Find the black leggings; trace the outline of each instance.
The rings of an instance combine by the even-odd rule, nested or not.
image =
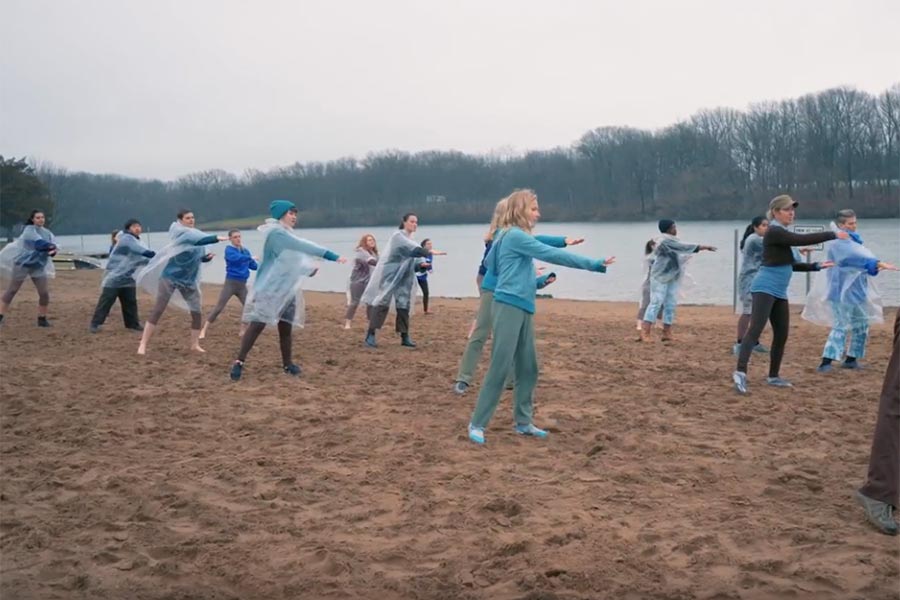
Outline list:
[[[755,292],[752,296],[752,306],[749,326],[742,340],[737,365],[737,371],[746,373],[750,357],[768,320],[772,327],[773,337],[770,355],[769,377],[778,377],[789,330],[790,313],[788,300],[777,298],[767,293]]]
[[[428,312],[429,294],[429,287],[427,279],[418,279],[418,284],[423,294],[423,300],[424,312]]]
[[[282,356],[283,366],[288,366],[292,364],[292,324],[283,320],[278,322],[277,327],[279,335],[279,343]],[[237,360],[244,362],[259,336],[266,327],[266,323],[256,322],[250,322],[243,336],[239,353]]]

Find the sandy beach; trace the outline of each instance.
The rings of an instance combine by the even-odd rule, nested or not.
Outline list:
[[[248,360],[242,382],[230,382],[227,371],[238,349],[239,304],[232,302],[205,339],[206,354],[188,353],[188,315],[172,307],[164,315],[146,358],[135,355],[139,335],[123,329],[117,306],[99,335],[87,332],[101,273],[63,272],[51,283],[51,329],[35,328],[36,292],[26,283],[0,329],[0,469],[0,595],[5,599],[238,599],[391,598],[525,600],[624,599],[891,599],[900,597],[900,540],[876,533],[850,496],[865,477],[878,397],[890,348],[888,325],[873,326],[865,371],[814,372],[828,331],[802,321],[795,306],[783,373],[797,386],[792,391],[764,387],[768,359],[756,353],[750,365],[751,396],[739,398],[730,387],[735,316],[726,307],[684,307],[679,310],[676,344],[636,344],[633,305],[539,299],[536,320],[541,375],[536,394],[536,423],[553,432],[544,442],[513,434],[508,392],[491,425],[484,448],[467,441],[465,430],[478,387],[462,398],[450,391],[477,300],[433,299],[434,315],[414,314],[411,333],[420,346],[409,351],[385,328],[377,351],[364,349],[362,312],[349,332],[342,329],[344,295],[307,293],[307,328],[295,331],[295,358],[305,370],[299,380],[282,374],[275,331],[264,332]],[[203,305],[213,306],[219,287],[207,286]],[[141,295],[141,319],[149,314],[150,298]]]

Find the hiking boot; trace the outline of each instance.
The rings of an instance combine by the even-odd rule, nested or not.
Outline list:
[[[864,368],[859,362],[855,360],[851,361],[845,361],[841,364],[841,368],[855,370],[859,370]]]
[[[748,393],[747,380],[747,374],[736,370],[733,374],[733,381],[735,390],[739,393],[743,395]]]
[[[101,325],[90,324],[89,329],[90,333],[95,334],[99,333],[101,329]]]
[[[453,386],[453,392],[457,394],[457,395],[461,395],[465,394],[469,386],[466,382],[461,381],[457,381]]]
[[[769,386],[784,388],[791,388],[793,387],[792,383],[787,380],[780,377],[767,377],[766,382]]]
[[[374,333],[368,333],[364,341],[365,345],[372,348],[377,348],[376,338]]]
[[[301,368],[296,364],[292,363],[283,367],[283,371],[287,374],[294,376],[301,376]]]
[[[230,372],[230,376],[231,380],[236,381],[241,380],[243,366],[243,362],[239,360],[235,360],[231,368]]]
[[[868,497],[857,490],[854,494],[855,499],[862,507],[866,515],[868,521],[884,534],[891,535],[897,535],[900,528],[893,517],[893,506],[889,504]]]
[[[548,437],[548,432],[537,427],[532,424],[526,425],[515,425],[514,428],[515,432],[521,435],[536,437],[542,439]]]
[[[401,334],[401,346],[415,348],[416,344],[412,341],[408,334]]]
[[[42,316],[37,318],[37,326],[40,327],[51,327],[51,325],[48,320],[46,316]]]
[[[475,427],[471,424],[469,424],[468,429],[468,436],[471,441],[478,444],[485,444],[484,430],[483,428]]]
[[[832,364],[828,363],[829,364],[821,364],[815,369],[819,373],[829,373],[833,371],[833,367]]]

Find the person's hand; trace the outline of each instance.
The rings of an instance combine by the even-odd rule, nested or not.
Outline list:
[[[446,256],[448,252],[436,250],[432,250],[431,254],[434,256]]]
[[[813,248],[809,247],[805,247],[800,249],[799,248],[799,253],[806,255],[812,254]]]
[[[208,261],[212,260],[215,256],[215,254],[213,253],[207,253],[205,256],[205,257]]]
[[[705,245],[704,246],[700,246],[700,249],[708,251],[715,252],[717,251],[717,247],[713,246]]]
[[[616,260],[616,256],[612,256],[603,260],[603,264],[604,266],[608,266],[614,264]]]
[[[536,267],[536,271],[537,275],[541,275],[546,269],[546,267],[540,266],[541,267]]]
[[[338,257],[338,259],[334,262],[337,262],[339,264],[345,264],[347,261],[348,260],[344,257]]]
[[[830,268],[834,266],[835,265],[834,261],[830,260],[826,260],[818,263],[820,269]]]
[[[879,262],[877,266],[879,271],[885,270],[894,271],[900,271],[900,268],[890,263],[884,262]]]
[[[838,239],[845,240],[850,238],[849,233],[845,231],[839,229],[836,233],[836,238]]]
[[[552,274],[547,277],[547,278],[545,282],[545,285],[549,285],[555,282],[556,280],[556,275]]]
[[[309,277],[313,277],[317,274],[319,270],[318,268],[314,268],[309,275]]]
[[[259,262],[260,261],[259,257],[255,256],[251,256],[251,257],[255,262]]]
[[[53,257],[57,255],[57,251],[55,247],[49,251],[48,254],[51,257]]]
[[[569,246],[578,245],[584,242],[584,238],[573,238],[567,237],[566,236],[565,241],[566,246]]]
[[[230,238],[228,236],[218,235],[220,236],[216,236],[218,241],[220,242],[224,242],[229,241]]]

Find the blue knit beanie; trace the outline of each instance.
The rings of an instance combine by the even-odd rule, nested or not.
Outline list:
[[[270,203],[269,211],[273,219],[280,219],[289,211],[293,209],[296,210],[295,204],[286,200],[275,200]]]

